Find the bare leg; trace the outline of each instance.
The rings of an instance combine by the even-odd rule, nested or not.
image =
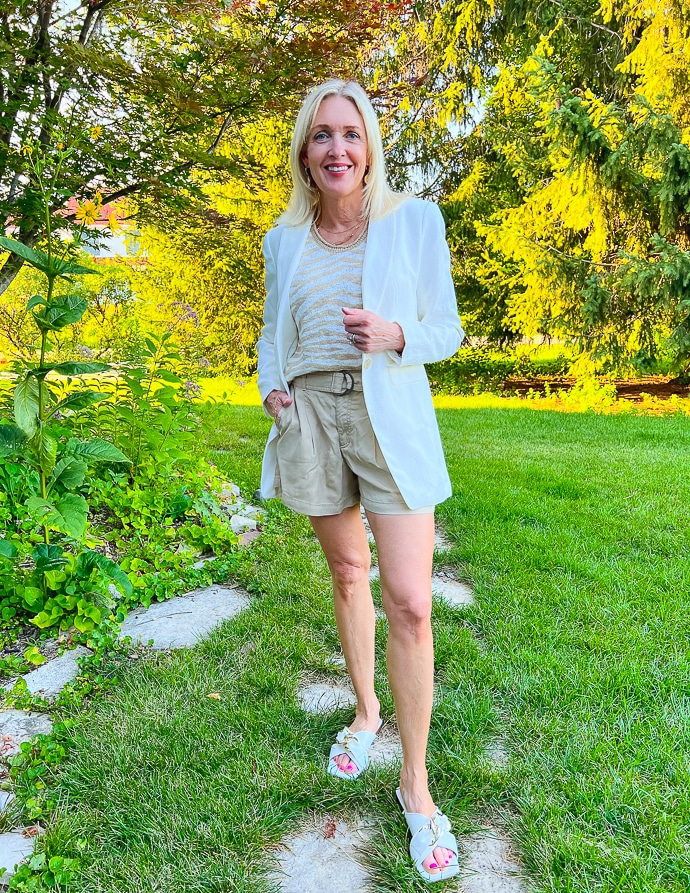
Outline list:
[[[369,583],[370,551],[358,505],[331,516],[309,517],[327,559],[333,580],[334,605],[336,621],[347,666],[357,697],[356,717],[349,727],[354,733],[365,730],[374,732],[378,729],[380,705],[374,690],[375,633],[375,614]],[[342,755],[335,759],[340,768],[346,771],[355,771],[348,756]]]
[[[437,809],[429,792],[426,764],[426,752],[433,700],[433,679],[434,661],[431,622],[431,580],[434,544],[434,514],[406,515],[386,515],[366,512],[377,544],[383,603],[389,622],[389,634],[387,646],[387,663],[390,687],[394,698],[403,751],[400,787],[402,796],[408,811],[430,816]],[[423,865],[432,874],[445,867],[453,853],[438,846]]]

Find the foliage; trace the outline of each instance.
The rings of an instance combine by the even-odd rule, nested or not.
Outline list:
[[[5,624],[27,616],[38,629],[74,627],[88,634],[108,617],[114,604],[113,587],[127,600],[150,581],[130,567],[127,574],[112,556],[104,552],[93,517],[94,509],[119,507],[117,523],[126,528],[128,518],[135,518],[137,540],[155,542],[159,546],[140,559],[142,567],[169,572],[181,562],[169,558],[169,544],[178,534],[164,523],[168,516],[178,524],[180,537],[199,547],[232,547],[237,539],[210,489],[211,469],[194,459],[192,426],[198,421],[191,404],[199,389],[191,380],[185,380],[170,367],[182,361],[167,332],[158,339],[144,338],[142,364],[117,371],[102,362],[51,361],[49,336],[79,322],[88,307],[83,295],[55,293],[55,281],[94,272],[74,260],[84,228],[80,224],[71,240],[60,244],[52,239],[52,197],[58,189],[60,162],[74,150],[58,149],[57,162],[39,150],[31,151],[30,164],[45,203],[46,249],[30,248],[12,239],[0,238],[1,246],[19,254],[47,280],[46,293],[30,297],[25,310],[39,331],[38,356],[16,366],[12,400],[14,421],[0,421],[0,453],[5,460],[0,470],[0,518],[5,535],[0,541],[1,618]],[[95,388],[74,385],[74,379],[95,375]],[[174,495],[160,486],[161,475],[173,482]],[[145,512],[136,495],[143,494],[153,510]],[[153,580],[148,599],[162,592]],[[165,530],[166,547],[155,537],[158,530]],[[113,475],[107,470],[124,466],[129,470]],[[88,497],[97,496],[89,517]]]
[[[427,365],[427,371],[432,389],[435,394],[476,394],[484,392],[499,392],[503,390],[507,379],[512,376],[527,378],[538,376],[563,376],[569,369],[572,360],[563,354],[552,358],[531,358],[527,356],[507,353],[502,354],[485,347],[463,348],[453,357],[445,361]]]
[[[346,66],[353,53],[386,14],[386,4],[373,0],[333,4],[304,0],[231,3],[224,0],[176,0],[170,3],[110,0],[63,7],[54,0],[31,6],[17,0],[5,4],[0,49],[0,220],[14,220],[19,241],[30,246],[46,231],[34,179],[17,147],[32,142],[52,148],[80,133],[90,133],[99,143],[84,143],[63,168],[60,185],[68,196],[87,197],[102,189],[109,203],[136,196],[138,221],[162,219],[171,209],[180,212],[200,195],[192,172],[212,169],[220,175],[242,176],[250,164],[220,155],[217,151],[239,128],[267,112],[280,116],[309,85]],[[20,255],[7,259],[0,273],[0,290],[7,285],[22,264]],[[53,210],[67,205],[56,195]]]
[[[571,1],[561,4],[506,3],[496,15],[492,5],[465,1],[445,4],[434,20],[450,58],[470,65],[462,45],[465,39],[481,53],[476,85],[484,108],[476,127],[464,136],[457,164],[446,180],[446,211],[455,258],[460,306],[471,332],[501,343],[519,336],[552,335],[574,342],[605,371],[629,368],[648,374],[662,367],[686,374],[690,361],[689,228],[690,113],[687,103],[688,74],[685,60],[690,24],[681,2],[660,6],[609,0],[602,3]]]

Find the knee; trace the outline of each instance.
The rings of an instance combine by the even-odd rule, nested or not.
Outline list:
[[[331,571],[334,587],[334,592],[338,595],[346,598],[354,593],[354,591],[366,581],[368,585],[368,576],[370,564],[370,556],[345,556],[335,559],[331,564]]]
[[[391,630],[418,639],[422,639],[431,632],[431,594],[414,593],[403,599],[384,599],[384,605]]]

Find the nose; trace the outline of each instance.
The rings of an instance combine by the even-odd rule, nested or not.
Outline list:
[[[344,154],[345,148],[345,142],[341,134],[335,133],[332,140],[331,145],[330,151],[332,155],[340,155]]]

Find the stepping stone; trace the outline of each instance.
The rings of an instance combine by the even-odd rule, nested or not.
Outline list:
[[[377,565],[371,565],[369,573],[369,581],[374,582],[380,578],[380,573],[379,569]]]
[[[147,609],[138,609],[130,613],[123,623],[121,629],[121,637],[131,636],[133,642],[146,644],[149,640],[153,640],[153,648],[159,650],[170,648],[191,647],[220,623],[236,615],[251,603],[248,594],[238,587],[213,586],[196,590],[160,603],[153,604]]]
[[[41,734],[49,734],[52,730],[52,723],[47,715],[36,712],[10,709],[0,711],[0,756],[4,759],[18,753],[21,744],[28,741],[36,735]]]
[[[432,592],[449,604],[455,607],[473,604],[473,593],[471,588],[465,583],[459,582],[455,580],[447,574],[437,574],[432,577]]]
[[[337,709],[356,705],[356,696],[352,689],[341,683],[317,682],[301,688],[298,692],[298,699],[303,710],[308,713],[315,714],[332,712]]]
[[[238,502],[240,495],[240,490],[238,486],[232,483],[228,483],[223,486],[221,493],[220,500],[223,502],[232,504]]]
[[[398,764],[402,762],[402,746],[397,728],[392,727],[385,723],[369,751],[370,765],[380,766],[391,763]]]
[[[279,871],[272,873],[271,880],[278,883],[281,893],[372,893],[367,873],[358,860],[358,851],[369,840],[374,823],[370,820],[338,821],[326,816],[316,819],[314,826],[286,839],[281,842],[285,850],[278,855]]]
[[[526,893],[526,889],[521,879],[521,870],[514,856],[509,839],[506,835],[494,828],[489,828],[462,839],[461,855],[466,855],[462,868],[463,876],[457,889],[458,893]]]
[[[449,551],[452,549],[452,545],[443,532],[437,525],[435,529],[434,548],[437,553]]]
[[[266,516],[266,511],[262,508],[253,505],[248,503],[240,503],[238,507],[239,508],[239,512],[242,516],[260,521]]]
[[[7,870],[0,877],[0,885],[6,885],[8,880],[15,872],[16,867],[19,862],[30,857],[33,853],[35,837],[27,836],[21,831],[13,831],[0,834],[0,869],[4,868]]]
[[[233,514],[230,519],[230,525],[233,532],[237,534],[246,532],[256,530],[257,526],[257,522],[255,519],[247,517],[241,514]]]
[[[493,764],[497,767],[502,768],[508,764],[509,760],[509,754],[503,742],[499,739],[492,742],[484,749],[484,755],[487,761]]]
[[[257,529],[249,530],[245,532],[240,536],[239,543],[240,546],[246,546],[261,535],[261,531]]]
[[[92,651],[82,646],[78,646],[73,649],[29,672],[22,677],[26,683],[29,692],[48,698],[53,698],[57,696],[67,683],[72,681],[79,673],[77,658],[90,655]],[[10,691],[14,684],[6,684],[5,688]]]
[[[0,791],[0,814],[6,811],[11,802],[15,799],[15,795],[11,792],[7,791]]]

